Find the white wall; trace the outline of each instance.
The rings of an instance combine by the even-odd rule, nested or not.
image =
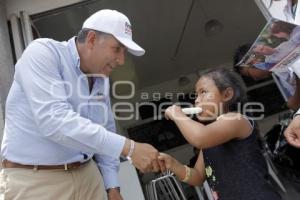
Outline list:
[[[6,0],[6,6],[7,16],[10,16],[11,13],[19,14],[20,11],[26,11],[29,15],[38,13],[46,11],[65,6],[80,2],[85,0]]]
[[[13,79],[13,76],[14,72],[12,52],[9,39],[9,33],[7,24],[6,13],[6,5],[4,0],[0,0],[0,54],[0,146],[1,148],[1,144],[3,132],[3,114],[4,104],[6,100],[7,95]]]
[[[4,123],[3,116],[2,107],[0,103],[0,149],[1,151],[1,146],[3,134]],[[0,164],[0,170],[1,168],[1,162]],[[1,154],[0,156],[0,161],[1,159]],[[1,200],[1,196],[0,195],[0,200]],[[1,104],[1,100],[0,98],[0,102]]]
[[[3,132],[4,125],[3,114],[2,110],[2,106],[0,106],[0,146],[1,148],[1,143],[2,139],[1,141]],[[1,103],[1,99],[0,101]]]

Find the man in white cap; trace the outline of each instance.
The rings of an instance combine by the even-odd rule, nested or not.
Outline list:
[[[130,23],[127,17],[118,11],[110,10],[100,10],[91,16],[85,21],[79,34],[66,42],[60,42],[49,39],[37,39],[28,46],[16,64],[14,80],[7,99],[6,105],[5,126],[1,152],[3,169],[0,178],[0,190],[4,195],[4,199],[25,200],[29,199],[50,200],[60,199],[97,200],[107,199],[114,200],[122,199],[119,190],[118,178],[119,156],[127,157],[141,172],[159,171],[160,167],[157,159],[158,151],[150,145],[135,142],[115,133],[115,126],[110,104],[108,77],[113,69],[124,63],[126,49],[135,56],[142,56],[146,52],[132,40],[132,32]]]

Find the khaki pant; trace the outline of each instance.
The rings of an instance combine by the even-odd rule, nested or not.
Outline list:
[[[10,168],[2,169],[0,176],[0,200],[72,200],[106,200],[107,196],[105,191],[102,177],[95,163],[92,161],[83,166],[78,169],[65,171],[63,170],[36,170],[16,168]]]

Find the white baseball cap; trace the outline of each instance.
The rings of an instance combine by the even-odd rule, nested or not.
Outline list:
[[[132,40],[132,31],[130,22],[128,18],[123,14],[115,10],[104,9],[99,11],[95,13],[85,20],[83,24],[82,29],[90,29],[102,32],[111,34],[112,35],[121,43],[126,47],[130,53],[136,56],[140,56],[144,55],[145,51],[143,48],[142,48]]]

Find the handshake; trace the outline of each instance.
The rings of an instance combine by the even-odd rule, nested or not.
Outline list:
[[[175,159],[172,159],[172,157],[167,155],[168,154],[159,153],[154,147],[149,144],[135,142],[132,140],[126,139],[126,142],[122,154],[126,156],[129,161],[137,168],[144,173],[148,172],[152,172],[165,171],[166,169],[170,169],[171,165],[173,164]],[[181,109],[180,107],[174,105],[169,107],[166,111],[165,115],[167,119],[173,119],[178,113],[182,113],[186,115],[198,114],[202,112],[202,108],[198,107],[189,108],[185,108]]]
[[[126,138],[126,142],[122,154],[122,155],[126,156],[128,160],[130,160],[134,166],[144,173],[148,172],[152,172],[165,171],[166,169],[170,169],[172,164],[174,163],[174,159],[166,154],[160,153],[152,146],[148,144],[135,142]],[[174,105],[169,107],[166,111],[165,115],[167,119],[172,119],[178,113],[182,113],[186,115],[197,114],[202,113],[202,108],[198,107],[186,108],[181,109],[180,107]]]
[[[166,164],[164,161],[165,158],[159,153],[159,151],[149,144],[144,143],[140,143],[132,141],[133,140],[126,139],[125,145],[122,154],[126,156],[132,163],[135,167],[139,169],[142,173],[153,172],[165,171],[167,169]]]

